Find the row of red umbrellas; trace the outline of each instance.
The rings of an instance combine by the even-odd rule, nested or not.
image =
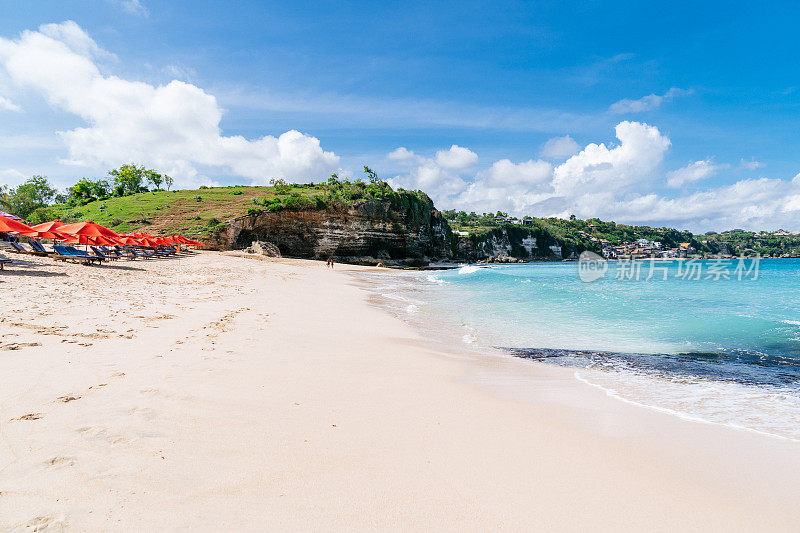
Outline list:
[[[126,245],[157,246],[163,245],[180,244],[196,246],[203,246],[200,242],[178,235],[163,237],[152,236],[145,233],[120,234],[93,222],[87,221],[70,224],[65,224],[58,220],[30,226],[16,220],[0,215],[0,232],[14,233],[31,237],[57,240],[70,244],[115,245],[119,244]]]

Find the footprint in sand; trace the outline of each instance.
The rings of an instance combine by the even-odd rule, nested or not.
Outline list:
[[[29,347],[41,346],[41,343],[37,342],[29,342],[15,343],[11,342],[13,343],[0,344],[0,350],[9,351],[18,350],[22,348]]]
[[[104,440],[112,445],[124,444],[130,442],[130,439],[124,437],[119,435],[111,435],[106,428],[95,426],[89,426],[87,427],[79,428],[78,431],[86,439],[95,441],[100,440]]]
[[[77,400],[81,398],[81,396],[68,395],[64,395],[57,398],[57,401],[62,401],[60,402],[66,403]]]
[[[74,457],[67,457],[57,456],[45,461],[45,465],[51,468],[57,468],[61,467],[72,466],[75,464],[76,458]]]
[[[67,523],[63,517],[58,518],[51,516],[39,516],[13,529],[13,530],[38,532],[49,531],[64,531],[67,527]]]
[[[155,418],[155,412],[153,409],[145,407],[136,407],[129,410],[129,414],[134,415],[140,416],[146,419],[151,420]]]
[[[42,418],[42,413],[31,413],[9,420],[12,421],[28,421],[37,420],[41,418]]]

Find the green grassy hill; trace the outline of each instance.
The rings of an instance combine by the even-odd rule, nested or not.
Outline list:
[[[157,191],[93,201],[84,205],[71,206],[58,204],[37,210],[28,222],[36,223],[57,218],[67,222],[90,220],[119,232],[144,231],[154,234],[169,234],[178,233],[192,237],[203,237],[211,233],[221,222],[247,214],[249,209],[254,207],[254,200],[260,201],[281,196],[276,193],[274,187],[232,186],[173,191]]]
[[[326,183],[292,184],[281,182],[271,186],[238,186],[202,188],[196,190],[152,191],[86,202],[73,199],[70,203],[53,205],[36,210],[27,220],[32,224],[58,219],[67,222],[90,220],[122,233],[138,231],[164,235],[177,233],[196,238],[203,238],[212,235],[226,222],[237,217],[267,211],[296,210],[333,210],[356,206],[370,200],[387,200],[394,208],[407,210],[422,217],[429,216],[434,203],[421,191],[392,190],[386,182],[343,181],[332,179]]]

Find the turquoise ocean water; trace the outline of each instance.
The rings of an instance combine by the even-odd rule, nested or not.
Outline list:
[[[483,266],[467,265],[456,270],[411,273],[386,279],[385,275],[375,287],[391,307],[411,320],[458,329],[461,341],[470,345],[501,348],[509,354],[542,364],[554,364],[574,368],[575,378],[623,400],[698,421],[722,424],[800,441],[800,259],[741,260],[604,262],[591,265],[573,262]]]

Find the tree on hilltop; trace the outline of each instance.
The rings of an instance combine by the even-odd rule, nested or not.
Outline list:
[[[0,196],[3,206],[9,211],[24,219],[37,209],[49,205],[53,200],[57,193],[56,189],[52,187],[48,180],[45,176],[36,175],[31,177],[23,183],[12,189],[8,189],[4,187],[0,191]]]

